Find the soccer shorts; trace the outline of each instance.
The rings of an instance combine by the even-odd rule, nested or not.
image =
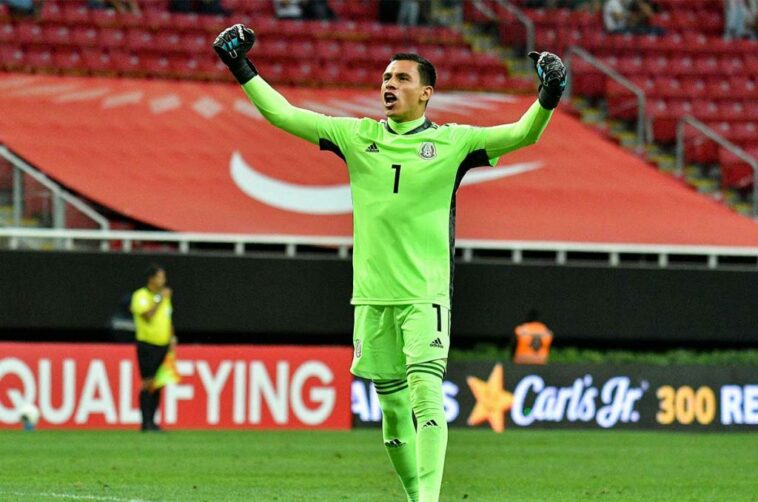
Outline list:
[[[450,311],[446,307],[435,304],[415,304],[411,305],[356,305],[354,312],[354,332],[353,337],[354,353],[351,371],[354,375],[373,380],[402,379],[406,378],[406,366],[429,361],[448,358],[450,338]]]
[[[158,346],[139,341],[137,343],[137,356],[141,377],[142,379],[153,378],[166,356],[169,346]]]

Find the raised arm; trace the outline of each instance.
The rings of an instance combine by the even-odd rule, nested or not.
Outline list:
[[[319,144],[318,123],[324,116],[315,112],[293,106],[279,92],[274,89],[264,80],[260,76],[256,76],[242,86],[244,91],[263,116],[273,125],[283,130],[315,144]]]
[[[533,144],[538,140],[546,127],[552,115],[554,109],[558,104],[566,84],[566,73],[565,68],[560,58],[548,52],[539,53],[533,52],[528,55],[534,62],[540,83],[538,100],[523,114],[518,122],[485,128],[485,148],[489,157],[496,157],[525,146]]]
[[[221,32],[214,42],[213,47],[220,58],[227,66],[243,88],[246,94],[264,117],[273,125],[283,130],[315,144],[319,144],[319,122],[324,116],[320,114],[291,105],[286,99],[259,76],[257,70],[253,64],[246,56],[255,42],[255,33],[239,23]]]

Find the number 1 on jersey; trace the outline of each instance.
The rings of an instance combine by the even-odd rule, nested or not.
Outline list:
[[[392,167],[396,172],[395,171],[394,186],[393,193],[398,193],[399,189],[400,174],[401,166],[402,165],[397,164],[393,164]]]

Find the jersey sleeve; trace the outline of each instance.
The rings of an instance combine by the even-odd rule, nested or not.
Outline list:
[[[331,151],[346,161],[345,154],[350,146],[351,138],[355,137],[360,123],[360,119],[349,117],[332,117],[322,115],[322,119],[319,123],[318,131],[319,137],[319,146],[321,150]]]
[[[517,122],[484,128],[486,152],[491,156],[499,156],[522,147],[536,143],[541,136],[549,121],[553,112],[542,107],[536,100]]]
[[[348,144],[348,140],[360,121],[354,118],[339,118],[331,117],[291,105],[286,98],[274,89],[264,80],[257,76],[242,86],[247,96],[269,123],[285,131],[320,146],[324,150],[344,152]]]
[[[136,315],[141,315],[150,310],[151,306],[151,301],[150,297],[141,290],[138,290],[132,295],[130,307],[131,312]]]
[[[464,159],[461,165],[465,169],[486,166],[494,166],[498,160],[500,155],[491,155],[487,153],[486,146],[487,133],[486,128],[466,125],[448,124],[452,129],[452,135],[453,143],[457,145],[462,151]]]

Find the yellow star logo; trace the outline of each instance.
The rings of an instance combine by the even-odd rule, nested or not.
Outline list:
[[[511,408],[513,403],[513,394],[504,390],[503,386],[504,376],[503,365],[496,364],[486,382],[478,378],[471,376],[467,377],[467,383],[475,397],[477,402],[467,421],[468,425],[478,425],[488,420],[494,432],[503,432],[505,425],[505,412]]]

